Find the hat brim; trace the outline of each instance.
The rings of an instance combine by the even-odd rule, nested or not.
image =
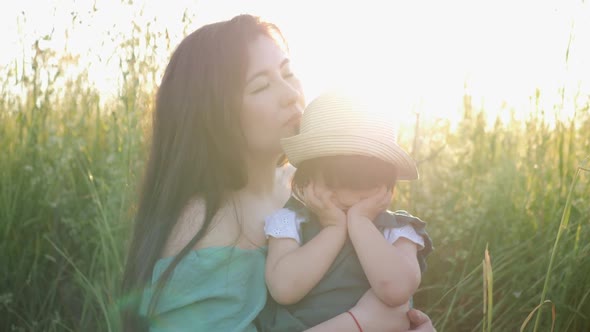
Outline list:
[[[390,163],[396,167],[397,171],[397,180],[415,180],[419,177],[415,161],[400,147],[395,142],[390,141],[391,137],[380,137],[376,136],[370,137],[370,135],[349,133],[344,134],[336,132],[334,133],[303,133],[290,137],[281,139],[281,145],[290,163],[296,167],[303,161],[321,157],[345,155],[362,155],[375,157]]]

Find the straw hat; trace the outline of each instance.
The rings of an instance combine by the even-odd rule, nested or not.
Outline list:
[[[397,143],[396,124],[393,114],[388,113],[379,107],[371,107],[357,99],[338,92],[330,92],[319,96],[308,105],[301,118],[300,133],[294,136],[281,139],[281,145],[289,160],[295,167],[303,161],[320,157],[342,155],[362,155],[375,157],[392,164],[397,168],[398,180],[413,180],[419,178],[415,162]]]

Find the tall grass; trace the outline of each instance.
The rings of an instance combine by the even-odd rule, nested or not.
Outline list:
[[[482,256],[487,245],[493,262],[493,329],[499,331],[516,330],[545,295],[557,306],[556,331],[587,331],[590,327],[590,279],[588,275],[590,264],[590,245],[583,239],[590,235],[590,188],[587,174],[580,173],[578,183],[571,191],[571,212],[568,227],[560,226],[560,218],[567,202],[568,187],[574,178],[579,166],[590,150],[590,118],[588,101],[578,106],[575,117],[567,122],[558,122],[553,126],[545,122],[540,108],[523,121],[511,120],[506,124],[498,121],[491,126],[485,122],[484,109],[474,109],[469,96],[464,96],[464,116],[456,132],[441,125],[430,130],[424,146],[440,147],[441,142],[430,142],[438,137],[447,147],[436,158],[419,166],[422,175],[421,184],[412,190],[415,212],[429,222],[429,230],[435,241],[436,249],[429,261],[430,268],[424,277],[423,288],[417,297],[417,306],[422,306],[432,315],[439,331],[474,331],[482,329],[481,307],[485,304],[481,288]],[[540,331],[549,331],[552,323],[549,316],[539,322]],[[551,278],[546,277],[551,256],[554,260],[550,273]],[[554,242],[560,227],[562,232],[560,244]],[[422,155],[428,156],[431,151],[423,151]]]
[[[116,97],[107,100],[89,83],[87,71],[68,76],[68,69],[76,64],[75,58],[56,54],[35,44],[32,55],[3,68],[0,95],[0,252],[0,331],[43,331],[118,330],[116,290],[120,282],[134,208],[137,181],[142,171],[154,91],[153,84],[162,73],[153,52],[156,46],[171,43],[147,28],[135,25],[128,39],[120,44],[120,88]],[[574,118],[550,124],[546,121],[539,101],[543,93],[539,90],[531,103],[532,111],[527,119],[486,123],[485,109],[474,107],[470,95],[464,95],[463,106],[464,116],[455,130],[446,122],[420,126],[420,132],[408,135],[403,143],[420,142],[414,155],[420,162],[421,180],[410,187],[401,183],[396,204],[427,220],[436,249],[429,258],[429,267],[415,300],[417,306],[430,315],[439,331],[513,331],[519,328],[538,304],[547,299],[556,307],[555,331],[590,331],[590,242],[590,188],[588,172],[576,173],[581,162],[590,152],[590,97],[578,98]],[[549,315],[542,315],[537,324],[540,330],[549,330],[553,322]],[[559,223],[567,204],[569,213],[568,224]],[[568,187],[575,178],[578,183],[571,189],[568,200]],[[482,272],[487,283],[482,293]]]
[[[96,89],[89,84],[86,69],[73,76],[65,76],[72,61],[67,55],[60,58],[51,51],[42,49],[37,41],[34,45],[32,58],[3,68],[3,82],[0,101],[0,140],[2,144],[0,159],[0,214],[1,254],[0,330],[36,330],[51,331],[74,330],[116,330],[117,319],[114,314],[115,298],[123,268],[125,244],[129,236],[129,221],[132,215],[136,183],[144,158],[144,119],[149,116],[153,92],[140,85],[146,76],[154,74],[154,68],[140,62],[135,55],[140,43],[138,37],[133,36],[121,46],[121,87],[116,98],[104,102]]]

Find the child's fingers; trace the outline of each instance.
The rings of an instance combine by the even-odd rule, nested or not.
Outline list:
[[[429,331],[436,332],[429,317],[421,311],[416,309],[410,309],[407,314],[408,318],[410,319],[412,331]]]
[[[332,198],[332,192],[326,190],[322,192],[321,192],[320,196],[323,206],[328,207],[332,207],[332,205],[333,205],[331,200]]]
[[[313,211],[314,210],[322,209],[322,204],[321,200],[317,197],[315,190],[315,186],[312,182],[305,187],[304,192],[304,198],[307,204],[309,204]]]
[[[384,210],[388,208],[391,202],[391,191],[389,190],[384,190],[383,194],[381,195],[378,203],[377,204],[379,210]]]
[[[310,197],[311,197],[315,207],[319,208],[323,208],[323,204],[320,198],[321,197],[318,197],[315,184],[312,184],[311,188],[310,189]]]
[[[323,205],[325,208],[334,209],[339,209],[334,201],[334,191],[330,190],[326,186],[322,184],[318,184],[315,190],[319,190],[319,194],[318,197],[320,197]]]
[[[392,195],[393,193],[392,189],[389,189],[385,188],[384,192],[381,199],[381,206],[383,206],[388,207],[391,202]]]
[[[323,211],[324,213],[328,213],[328,211],[340,210],[334,202],[333,198],[334,192],[326,187],[323,183],[319,182],[320,183],[314,183],[313,190],[313,194],[316,200],[317,211]]]
[[[303,196],[305,203],[311,206],[312,204],[313,198],[313,194],[311,184],[308,184],[304,187],[303,192]]]
[[[391,200],[390,192],[385,186],[381,186],[376,193],[362,201],[361,204],[367,209],[374,211],[380,211],[388,208]]]
[[[333,192],[329,197],[328,201],[327,202],[328,206],[332,209],[337,209],[335,210],[343,211],[343,209],[337,202],[335,198]]]
[[[380,206],[385,198],[386,193],[387,195],[387,190],[385,186],[381,186],[377,192],[366,199],[367,203],[373,205],[378,205]]]
[[[330,205],[330,201],[332,194],[333,193],[329,190],[320,182],[321,183],[315,183],[314,186],[314,193],[315,195],[322,204],[322,207],[327,207]]]

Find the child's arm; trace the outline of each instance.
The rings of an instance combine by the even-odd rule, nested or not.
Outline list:
[[[327,271],[343,246],[347,236],[346,221],[346,215],[332,204],[329,192],[319,192],[317,196],[312,186],[305,189],[305,199],[307,204],[317,211],[320,221],[324,227],[315,237],[301,247],[296,240],[288,238],[277,238],[271,237],[269,241],[265,275],[268,289],[275,301],[283,305],[296,303],[308,293],[321,279]]]
[[[393,245],[389,244],[382,234],[374,225],[372,221],[379,211],[383,211],[390,201],[391,193],[381,191],[380,193],[356,204],[349,209],[347,217],[348,225],[348,232],[364,271],[375,293],[386,305],[395,306],[408,302],[420,284],[421,274],[417,256],[417,245],[411,241],[404,238],[398,239]]]

